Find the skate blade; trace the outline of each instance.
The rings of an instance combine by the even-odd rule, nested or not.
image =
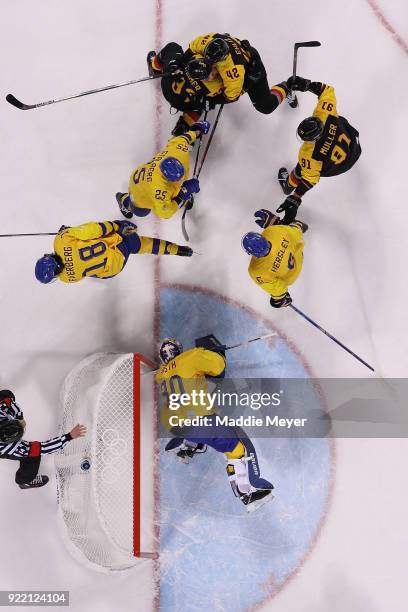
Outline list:
[[[247,506],[247,513],[253,513],[265,504],[275,498],[273,494],[271,493],[260,500],[259,500],[252,503]]]

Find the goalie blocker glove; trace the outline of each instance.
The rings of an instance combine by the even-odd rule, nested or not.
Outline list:
[[[183,463],[188,464],[193,457],[197,454],[205,453],[207,449],[207,445],[200,443],[197,444],[184,439],[185,438],[172,438],[167,444],[164,451],[171,452],[169,451],[175,452],[176,456],[179,461]]]
[[[288,225],[292,223],[295,219],[297,214],[298,209],[301,203],[301,198],[295,194],[293,194],[288,196],[285,200],[276,210],[279,213],[284,212],[284,217],[282,223],[284,225]]]
[[[274,308],[278,308],[285,307],[289,306],[292,302],[292,298],[288,292],[286,292],[283,296],[279,298],[275,298],[271,296],[270,301],[270,305]]]

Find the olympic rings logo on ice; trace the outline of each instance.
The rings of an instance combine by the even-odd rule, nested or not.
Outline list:
[[[102,445],[102,450],[100,457],[102,465],[100,469],[100,476],[103,481],[109,484],[113,484],[121,476],[131,470],[131,458],[129,455],[129,441],[122,438],[119,432],[115,429],[104,429],[101,437]]]

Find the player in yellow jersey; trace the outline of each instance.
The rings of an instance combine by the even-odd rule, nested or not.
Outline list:
[[[157,217],[164,219],[170,218],[180,209],[184,207],[191,210],[193,203],[193,194],[198,193],[200,189],[198,178],[188,179],[190,146],[194,144],[197,138],[208,132],[210,125],[206,120],[193,125],[189,131],[182,135],[171,139],[167,144],[164,150],[156,154],[154,158],[148,162],[137,167],[130,179],[128,193],[117,193],[116,197],[120,210],[127,219],[135,215],[140,217],[148,215],[152,210]]]
[[[258,52],[247,40],[241,40],[228,34],[211,32],[197,37],[191,42],[186,52],[176,42],[169,43],[158,54],[151,52],[147,55],[151,74],[163,72],[167,75],[161,79],[162,92],[168,102],[183,113],[172,133],[179,134],[186,130],[200,115],[205,109],[212,108],[217,104],[236,102],[243,94],[247,93],[256,109],[263,114],[271,114],[290,92],[284,81],[271,89],[268,84],[267,75],[265,68]]]
[[[91,222],[75,227],[61,227],[54,241],[54,253],[46,254],[37,261],[35,268],[35,275],[38,281],[47,284],[58,278],[63,282],[70,283],[81,281],[84,277],[110,278],[120,273],[126,264],[130,254],[145,254],[191,256],[193,252],[189,247],[179,245],[163,240],[141,236],[137,232],[137,226],[130,222],[118,221],[106,221],[102,222]]]
[[[300,148],[296,167],[290,173],[283,167],[279,170],[278,177],[279,182],[287,198],[278,208],[277,212],[285,212],[284,223],[289,224],[295,219],[302,197],[319,182],[320,177],[336,176],[349,170],[354,165],[361,155],[361,150],[358,131],[343,117],[338,115],[334,87],[320,82],[314,82],[297,76],[294,81],[289,77],[287,86],[294,90],[313,92],[319,99],[312,116],[307,118],[300,123],[297,130],[297,134],[304,142]]]
[[[204,453],[208,446],[219,452],[224,453],[227,461],[227,475],[234,494],[242,501],[249,511],[253,511],[272,498],[271,492],[274,487],[270,482],[260,477],[260,471],[256,452],[252,443],[240,429],[217,424],[215,412],[204,395],[208,392],[207,377],[220,378],[224,376],[226,366],[225,349],[212,334],[196,341],[197,347],[186,351],[178,340],[169,337],[162,341],[159,352],[161,364],[155,380],[159,383],[161,401],[161,423],[176,436],[167,443],[165,451],[174,451],[180,460],[186,463],[198,453]],[[171,425],[170,417],[177,414],[177,420],[199,416],[206,416],[205,425],[190,427],[175,427]],[[172,412],[170,401],[176,397],[181,397],[184,393],[185,405]]]
[[[256,223],[265,230],[261,233],[249,232],[243,237],[242,244],[245,251],[252,256],[248,270],[249,274],[254,282],[270,295],[270,305],[275,308],[286,307],[291,303],[292,299],[287,288],[296,281],[301,271],[303,263],[303,235],[309,227],[304,223],[296,221],[289,225],[280,224],[280,218],[264,208],[255,213]]]

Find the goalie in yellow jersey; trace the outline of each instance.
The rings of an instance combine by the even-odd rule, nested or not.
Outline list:
[[[194,195],[200,191],[199,182],[197,178],[188,179],[189,173],[189,158],[190,146],[203,134],[208,134],[210,125],[206,120],[193,125],[189,131],[182,135],[171,139],[167,144],[164,150],[156,154],[152,160],[137,167],[130,179],[128,194],[117,192],[116,197],[120,209],[125,218],[130,218],[134,215],[141,217],[148,215],[152,210],[157,217],[164,219],[170,218],[180,209],[185,207],[189,210],[193,207]]]
[[[300,139],[304,141],[299,151],[298,162],[295,168],[289,173],[285,167],[280,168],[278,175],[278,180],[287,198],[278,208],[276,212],[285,212],[283,223],[290,224],[296,217],[297,211],[304,195],[319,182],[320,177],[336,176],[351,169],[361,155],[361,149],[358,131],[343,117],[338,115],[334,88],[324,83],[311,81],[297,76],[294,81],[291,76],[286,83],[291,90],[313,92],[319,99],[312,116],[305,119],[298,126],[297,133]]]
[[[158,53],[151,51],[148,55],[148,66],[150,75],[164,73],[161,83],[163,95],[173,108],[183,112],[172,132],[174,136],[183,133],[200,115],[203,111],[213,108],[218,104],[228,104],[236,101],[247,92],[254,107],[263,114],[271,114],[287,96],[292,107],[294,102],[288,97],[291,93],[284,82],[275,85],[271,88],[268,83],[267,73],[258,51],[246,40],[242,40],[227,33],[212,32],[197,37],[190,42],[188,49],[184,53],[181,46],[174,42],[169,43]]]
[[[296,221],[288,225],[281,224],[278,216],[265,209],[261,209],[255,213],[256,223],[265,230],[261,233],[249,232],[243,237],[242,246],[247,253],[252,256],[248,270],[249,274],[254,282],[270,295],[270,305],[275,308],[286,307],[291,303],[292,299],[287,288],[296,281],[301,271],[303,263],[303,235],[309,227],[301,221]]]
[[[193,252],[189,247],[179,245],[163,240],[141,236],[137,232],[137,226],[130,222],[118,221],[105,221],[103,222],[91,222],[75,227],[61,227],[54,241],[54,253],[46,254],[37,261],[35,268],[35,276],[40,283],[47,284],[59,278],[63,283],[71,283],[81,281],[84,277],[110,278],[120,273],[126,264],[130,254],[176,255],[183,256],[191,256]]]
[[[273,485],[268,481],[260,477],[260,470],[256,452],[252,442],[241,429],[226,425],[217,424],[215,408],[210,406],[207,395],[208,389],[207,378],[222,378],[225,374],[226,363],[225,348],[212,334],[196,340],[196,348],[184,351],[181,343],[173,338],[167,338],[162,341],[159,352],[161,364],[155,380],[159,383],[161,402],[161,423],[176,436],[166,444],[165,450],[174,452],[179,460],[187,464],[197,453],[204,453],[208,446],[224,454],[227,461],[227,475],[234,494],[243,502],[249,512],[254,511],[272,498]],[[188,417],[201,416],[205,417],[205,424],[191,427],[187,425],[173,426],[171,416],[177,414],[177,422]],[[175,411],[171,412],[171,402],[183,397],[188,400]],[[194,401],[194,397],[199,397],[199,401]]]

